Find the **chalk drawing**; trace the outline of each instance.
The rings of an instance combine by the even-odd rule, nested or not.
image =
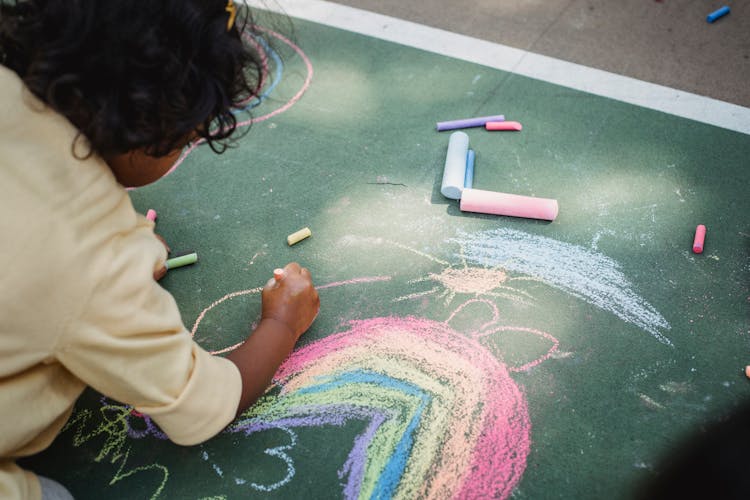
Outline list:
[[[289,439],[263,452],[280,463],[272,481],[232,467],[232,452],[203,450],[200,457],[218,479],[257,492],[281,491],[295,480],[294,450],[300,441],[300,431],[341,427],[356,421],[363,426],[347,445],[345,460],[336,467],[344,498],[507,498],[523,476],[530,447],[531,423],[524,395],[511,374],[534,369],[546,360],[563,358],[557,339],[547,332],[524,326],[503,324],[498,303],[533,301],[532,295],[507,285],[514,278],[539,281],[591,303],[669,343],[659,330],[670,328],[662,316],[634,291],[616,262],[596,251],[506,228],[466,233],[448,241],[458,244],[458,265],[393,241],[371,238],[364,243],[388,245],[409,252],[442,266],[442,270],[407,283],[435,282],[438,286],[393,299],[400,302],[419,297],[433,297],[447,305],[461,296],[463,301],[442,321],[413,316],[387,316],[349,322],[344,329],[295,350],[276,372],[272,388],[224,432],[246,436],[273,430],[284,433]],[[80,442],[102,434],[107,437],[96,459],[107,457],[120,468],[113,481],[144,471],[162,468],[158,463],[125,471],[130,439],[167,439],[145,415],[108,403],[102,413],[105,421],[87,435],[75,434]],[[546,343],[546,351],[531,360],[514,365],[503,360],[503,353],[493,353],[496,338],[509,335],[533,335]],[[229,293],[202,309],[190,332],[195,336],[206,314],[221,315],[220,306],[236,297],[260,295],[261,287]],[[477,307],[491,312],[485,323],[474,322],[473,331],[459,332],[452,324],[460,325],[459,315],[476,315]],[[391,276],[372,276],[319,285],[319,291],[352,285],[392,281]],[[229,352],[239,344],[220,346],[213,353]],[[163,469],[163,480],[154,495],[162,491],[170,471]],[[652,400],[640,392],[641,401],[658,409]],[[343,243],[364,242],[354,236]]]
[[[633,290],[633,286],[622,272],[618,263],[605,255],[582,247],[545,237],[505,228],[500,228],[472,233],[462,233],[457,237],[450,240],[461,245],[467,261],[477,265],[492,266],[502,265],[505,269],[535,277],[552,286],[613,314],[624,321],[633,324],[649,333],[661,343],[672,346],[672,342],[661,332],[672,328],[666,319],[652,306]]]
[[[207,313],[221,304],[233,298],[241,296],[259,294],[263,287],[256,287],[256,288],[238,291],[229,293],[217,300],[201,311],[198,316],[191,329],[191,336],[194,337],[202,321]],[[392,278],[386,276],[380,276],[376,277],[365,277],[331,283],[316,287],[317,290],[322,290],[337,286],[366,283],[388,281]],[[216,350],[208,351],[212,354],[222,354],[234,350],[243,342],[239,342]]]
[[[96,417],[92,411],[87,409],[76,411],[63,428],[62,433],[69,430],[73,432],[72,442],[75,447],[80,447],[90,441],[97,443],[104,439],[100,449],[93,459],[96,463],[107,461],[111,464],[115,464],[119,467],[109,482],[110,487],[122,480],[134,475],[144,473],[141,484],[147,484],[156,478],[157,484],[149,498],[154,499],[158,498],[166,485],[169,477],[169,472],[166,466],[156,463],[133,467],[128,465],[130,457],[131,448],[128,443],[128,438],[142,438],[148,435],[161,439],[168,438],[162,432],[155,428],[148,417],[133,412],[131,407],[109,401],[105,398],[101,398],[101,406]],[[155,432],[141,432],[133,430],[133,426],[140,425],[140,421],[148,421],[148,427]],[[135,424],[131,423],[131,419],[137,420]]]
[[[444,322],[415,317],[382,317],[350,322],[349,329],[324,338],[295,351],[279,369],[273,381],[278,391],[269,392],[226,431],[248,435],[271,429],[287,430],[341,426],[353,420],[367,422],[363,431],[352,440],[348,457],[338,470],[345,498],[418,498],[508,497],[524,472],[529,447],[531,426],[524,396],[509,373],[529,370],[556,354],[559,342],[550,334],[530,328],[498,324],[500,315],[497,305],[485,298],[473,298],[461,304]],[[540,357],[520,366],[505,366],[483,344],[489,337],[511,333],[535,335],[548,341],[549,349]],[[295,439],[288,445],[271,449],[281,460],[283,479],[266,485],[249,478],[234,478],[235,484],[266,492],[279,488],[293,481],[294,467],[287,453],[294,446]],[[475,331],[461,334],[449,325],[468,304],[482,304],[490,310],[492,317]],[[258,288],[229,293],[202,311],[193,328],[193,334],[206,314],[233,297],[261,293]],[[319,290],[348,284],[387,281],[389,277],[373,277],[343,281],[321,286]],[[220,453],[204,457],[216,472],[224,469],[219,461],[232,459]],[[235,345],[218,350],[226,352]]]
[[[457,266],[427,253],[420,251],[398,242],[380,238],[361,236],[345,236],[340,241],[341,245],[386,245],[393,246],[412,253],[444,267],[439,273],[428,273],[427,276],[408,281],[409,285],[424,282],[434,282],[436,286],[427,290],[415,292],[398,297],[393,301],[403,301],[433,295],[443,299],[446,305],[450,304],[457,294],[465,294],[476,297],[487,296],[502,298],[518,303],[528,304],[533,298],[529,293],[510,286],[505,283],[516,281],[542,281],[536,278],[523,276],[517,277],[510,276],[502,266],[482,267],[469,266],[464,258],[462,248],[459,254],[461,265]]]
[[[300,88],[286,103],[278,108],[263,115],[238,122],[236,127],[241,127],[264,121],[284,112],[296,104],[309,87],[312,81],[313,71],[312,63],[302,49],[281,34],[259,26],[254,27],[259,31],[264,32],[289,46],[302,60],[306,69],[305,79]],[[282,68],[279,57],[275,52],[271,52],[271,56],[276,65],[276,76],[271,85],[256,99],[251,99],[243,103],[243,109],[248,109],[258,105],[265,100],[280,81]],[[263,67],[263,78],[260,85],[264,85],[267,72],[267,45],[265,41],[259,43],[260,39],[252,37],[248,34],[243,33],[243,38],[256,48],[261,55]],[[178,168],[191,153],[206,140],[201,138],[188,146],[164,176],[168,175]]]
[[[276,372],[273,388],[224,432],[246,436],[275,429],[285,432],[289,441],[263,451],[279,461],[279,474],[274,481],[264,483],[261,478],[243,477],[232,466],[232,453],[208,451],[202,444],[200,457],[220,481],[230,481],[237,487],[260,492],[276,491],[293,482],[296,471],[291,452],[298,443],[298,430],[340,427],[352,421],[365,422],[364,429],[351,440],[346,460],[337,468],[344,498],[507,498],[524,473],[530,446],[531,425],[525,397],[510,373],[529,370],[556,354],[559,342],[549,334],[535,329],[500,324],[500,310],[490,298],[471,298],[454,309],[443,322],[419,317],[377,317],[348,323],[347,328],[294,351]],[[129,455],[129,439],[168,439],[147,416],[102,398],[101,421],[92,431],[85,428],[92,411],[77,412],[66,428],[75,428],[75,447],[103,434],[107,437],[95,461],[109,457],[112,463],[121,462],[111,484],[136,473],[157,469],[163,471],[163,481],[155,488],[152,498],[160,496],[170,472],[158,463],[123,471]],[[537,335],[550,345],[544,354],[522,366],[509,366],[495,357],[484,343],[491,337],[510,333]],[[467,305],[481,306],[490,312],[487,320],[473,331],[460,333],[451,326]],[[206,314],[233,298],[261,293],[261,287],[227,294],[203,310],[192,328],[194,335]],[[391,281],[388,275],[350,279],[319,286],[319,291],[343,286]],[[235,346],[218,349],[225,352]]]

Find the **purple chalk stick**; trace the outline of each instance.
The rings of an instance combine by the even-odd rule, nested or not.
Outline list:
[[[440,122],[437,123],[437,131],[453,130],[455,129],[477,127],[483,127],[488,122],[500,122],[505,120],[504,115],[495,115],[493,116],[489,116],[464,119]]]

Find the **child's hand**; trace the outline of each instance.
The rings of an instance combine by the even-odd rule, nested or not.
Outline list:
[[[268,281],[262,292],[262,313],[261,320],[274,320],[285,326],[291,333],[296,341],[310,326],[317,315],[320,307],[319,296],[313,285],[309,271],[295,262],[285,265],[283,277],[277,280],[273,278]]]
[[[162,278],[167,274],[167,270],[166,266],[162,266],[159,270],[154,271],[153,276],[154,280],[158,281]],[[163,237],[156,233],[154,233],[155,237],[160,240],[166,249],[168,254],[172,251]]]
[[[295,263],[289,263],[283,270],[283,274],[277,278],[271,278],[262,290],[262,311],[261,320],[255,329],[243,343],[226,356],[236,365],[242,379],[242,391],[237,411],[238,415],[263,394],[281,363],[288,357],[298,339],[310,326],[318,313],[320,305],[318,294],[314,287],[308,270]]]

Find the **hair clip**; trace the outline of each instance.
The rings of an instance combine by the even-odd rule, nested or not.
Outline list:
[[[227,31],[230,31],[234,25],[235,20],[236,16],[236,7],[233,0],[228,0],[227,4],[224,10],[229,13],[229,16],[227,24]]]

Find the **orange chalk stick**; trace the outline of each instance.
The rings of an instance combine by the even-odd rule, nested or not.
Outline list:
[[[522,126],[519,122],[513,121],[503,121],[501,122],[487,122],[485,125],[486,130],[491,131],[522,131]]]

